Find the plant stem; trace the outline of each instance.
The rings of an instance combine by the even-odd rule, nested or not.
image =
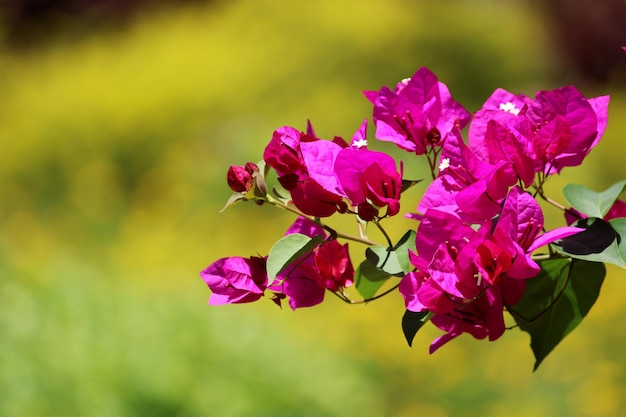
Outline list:
[[[349,304],[353,305],[360,304],[364,304],[377,299],[381,298],[394,291],[399,287],[400,283],[398,283],[391,288],[382,293],[372,297],[366,299],[358,300],[352,300],[348,298],[342,294],[341,295],[335,292],[331,292],[343,301]]]
[[[389,236],[382,226],[380,224],[379,220],[374,220],[373,222],[381,232],[385,238],[388,244],[388,247],[390,248],[394,247],[393,246],[392,242]]]
[[[297,215],[298,216],[303,217],[319,225],[329,232],[333,236],[344,239],[361,243],[370,246],[377,245],[377,243],[365,237],[361,237],[343,233],[339,232],[327,225],[317,218],[307,215],[295,208],[281,202],[275,199],[268,194],[266,201],[271,204],[275,206],[286,210]]]

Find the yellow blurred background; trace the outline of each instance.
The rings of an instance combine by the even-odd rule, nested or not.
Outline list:
[[[623,134],[626,130],[626,91],[623,74],[614,72],[599,81],[563,62],[549,16],[534,1],[490,0],[426,0],[281,2],[277,0],[185,2],[143,9],[121,23],[93,26],[62,14],[50,33],[39,29],[36,40],[21,45],[9,30],[9,8],[0,13],[0,176],[0,416],[430,416],[618,416],[626,407],[625,319],[626,275],[612,266],[597,304],[579,328],[566,338],[534,374],[528,335],[513,329],[494,344],[462,336],[430,357],[426,348],[439,331],[426,325],[409,349],[400,330],[403,302],[397,293],[367,306],[349,306],[328,295],[323,305],[293,312],[265,300],[249,305],[207,307],[208,289],[197,273],[221,256],[265,254],[293,220],[288,213],[243,203],[219,213],[230,194],[224,176],[229,165],[258,161],[274,129],[285,124],[304,129],[309,118],[320,137],[350,136],[372,109],[360,91],[392,85],[424,65],[433,70],[461,103],[474,112],[496,87],[529,95],[574,81],[586,96],[611,94],[609,125],[604,140],[581,168],[568,169],[550,184],[553,198],[562,202],[561,186],[572,181],[599,191],[626,177],[623,161]],[[422,161],[384,145],[376,146],[404,159],[408,172],[420,173]],[[403,211],[412,211],[420,193],[410,190]],[[412,224],[398,220],[395,232],[400,233]],[[558,213],[547,214],[555,226],[560,221]]]

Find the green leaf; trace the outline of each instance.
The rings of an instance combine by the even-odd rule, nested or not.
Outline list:
[[[402,321],[402,329],[409,346],[411,347],[414,338],[418,331],[422,328],[425,323],[429,321],[433,314],[427,311],[421,312],[414,312],[407,310],[403,316]]]
[[[626,224],[626,218],[617,218],[609,220],[609,223],[618,235],[618,239],[616,241],[618,248],[618,252],[620,256],[623,261],[626,260]],[[623,267],[626,265],[626,261],[625,264],[621,266]]]
[[[266,178],[269,172],[269,168],[263,160],[262,160],[257,163],[260,171],[253,174],[254,182],[253,192],[255,197],[264,198],[267,194],[268,190],[267,187]]]
[[[285,236],[276,242],[270,250],[267,261],[268,286],[275,280],[277,275],[286,267],[319,244],[324,238],[321,234],[312,238],[302,234],[294,233]]]
[[[522,330],[530,334],[531,338],[531,346],[536,360],[534,368],[535,371],[546,357],[573,329],[577,327],[590,310],[598,297],[606,272],[605,264],[574,259],[560,258],[540,261],[541,271],[538,276],[528,280],[525,292],[520,301],[509,310]]]
[[[224,207],[220,210],[220,213],[223,212],[229,207],[241,201],[247,201],[246,194],[244,193],[239,192],[235,192],[235,193],[231,195]]]
[[[366,258],[370,263],[388,274],[398,276],[403,276],[410,271],[411,267],[409,256],[409,249],[415,249],[415,238],[416,232],[410,229],[398,242],[395,246],[391,247],[376,245],[371,246],[366,249]]]
[[[562,239],[557,242],[553,243],[553,247],[560,253],[568,257],[595,262],[610,263],[626,269],[626,246],[620,236],[620,232],[615,227],[622,227],[622,232],[626,237],[626,229],[625,225],[626,219],[614,219],[608,222],[598,218],[586,218],[576,222],[573,226],[583,227],[585,230],[577,234]]]
[[[603,218],[626,187],[626,179],[616,183],[603,192],[598,193],[593,191],[582,185],[576,184],[569,184],[564,187],[563,192],[565,198],[572,206],[572,207],[588,216],[593,217]]]
[[[405,191],[414,186],[422,181],[421,179],[419,180],[412,180],[402,179],[401,189],[401,193],[405,192]]]
[[[278,200],[284,204],[286,204],[291,200],[291,196],[289,192],[283,188],[281,187],[273,187],[272,190],[273,194]]]
[[[355,274],[355,286],[360,295],[366,300],[372,298],[377,292],[392,275],[382,271],[375,266],[371,264],[368,260],[364,260],[359,266]]]

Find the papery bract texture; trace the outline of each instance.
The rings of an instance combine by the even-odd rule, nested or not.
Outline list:
[[[351,202],[353,206],[357,207],[364,204],[379,207],[387,207],[386,215],[392,216],[398,213],[400,208],[400,197],[402,185],[402,172],[397,169],[395,160],[390,156],[381,152],[368,150],[362,143],[366,143],[364,136],[364,130],[365,122],[355,136],[350,147],[341,150],[337,155],[334,165],[334,172],[342,192]],[[374,219],[361,216],[362,219],[367,221]],[[364,210],[360,207],[359,214]],[[378,212],[375,209],[372,213]]]
[[[401,148],[419,155],[424,154],[429,147],[441,145],[446,135],[455,127],[463,128],[470,119],[469,113],[458,103],[454,101],[446,85],[438,81],[434,73],[422,66],[411,78],[398,84],[394,90],[384,86],[377,92],[365,92],[366,97],[374,104],[373,116],[376,127],[376,139],[392,142]]]
[[[487,289],[481,297],[464,306],[458,308],[447,314],[437,314],[431,318],[431,322],[436,326],[447,333],[433,341],[430,347],[430,354],[434,353],[438,349],[446,343],[464,333],[468,333],[477,339],[483,339],[488,337],[491,342],[501,337],[505,330],[504,318],[502,313],[503,309],[502,299],[499,287],[495,286]]]
[[[430,184],[417,208],[418,212],[423,213],[429,208],[433,208],[454,213],[464,219],[473,223],[480,223],[495,216],[501,209],[501,204],[511,186],[516,183],[518,177],[510,165],[505,160],[493,165],[478,158],[465,144],[458,129],[454,129],[448,137],[442,149],[441,158],[445,163],[440,165],[439,176]]]
[[[314,254],[314,262],[319,274],[318,278],[322,286],[332,291],[337,291],[341,288],[349,287],[353,284],[355,272],[348,251],[348,244],[341,245],[337,240],[332,240],[322,244]]]
[[[220,258],[200,273],[201,278],[206,282],[212,292],[209,301],[209,305],[214,305],[238,303],[245,303],[255,301],[262,297],[267,284],[267,275],[264,258],[256,257],[247,258],[237,257]]]
[[[288,174],[299,174],[305,171],[304,164],[300,148],[300,144],[303,134],[295,128],[287,126],[283,126],[274,132],[272,138],[266,147],[263,156],[263,160],[281,176]],[[308,137],[312,140],[316,139]]]
[[[566,86],[558,89],[538,92],[534,101],[523,95],[514,95],[501,89],[496,90],[475,115],[469,128],[469,147],[482,159],[492,163],[503,159],[510,162],[525,185],[529,186],[532,177],[530,170],[552,174],[559,173],[564,167],[580,165],[585,157],[600,140],[606,127],[609,97],[605,96],[587,99],[573,86]]]
[[[343,195],[338,194],[337,182],[332,171],[333,162],[337,154],[342,148],[337,141],[333,142],[322,140],[314,136],[313,130],[309,122],[306,134],[287,126],[281,127],[275,131],[270,142],[266,147],[264,153],[264,160],[271,167],[275,169],[279,176],[278,180],[282,186],[290,192],[293,204],[306,215],[318,217],[327,217],[338,211],[344,211],[348,208],[343,199]]]
[[[335,240],[325,240],[311,251],[303,255],[289,265],[278,275],[276,280],[267,288],[273,292],[287,296],[290,307],[294,309],[315,306],[323,301],[326,289],[334,291],[353,285],[355,272],[350,258],[347,244],[342,245]],[[304,217],[299,217],[288,229],[286,234],[299,233],[310,237],[327,235],[324,229],[316,223]]]
[[[232,190],[236,192],[245,193],[252,189],[254,182],[253,174],[258,173],[259,169],[256,164],[249,162],[244,166],[230,166],[227,175],[227,183]]]

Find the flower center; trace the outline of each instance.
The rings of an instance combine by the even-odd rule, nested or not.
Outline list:
[[[506,112],[516,115],[518,115],[520,111],[520,109],[515,106],[516,105],[510,102],[505,102],[507,103],[502,103],[499,105],[499,109]]]

